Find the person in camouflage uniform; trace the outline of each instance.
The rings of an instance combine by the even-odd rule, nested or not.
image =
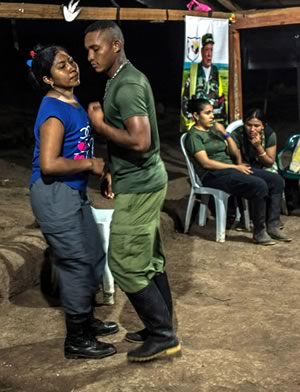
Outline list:
[[[213,106],[214,110],[214,116],[217,121],[224,123],[226,118],[225,101],[225,97],[223,93],[223,88],[218,69],[212,62],[213,48],[214,42],[212,34],[205,34],[202,38],[202,46],[201,50],[202,60],[200,64],[196,63],[191,63],[190,73],[184,86],[182,98],[182,108],[183,122],[187,128],[191,127],[193,121],[190,115],[187,111],[187,105],[190,98],[199,98],[208,99]]]

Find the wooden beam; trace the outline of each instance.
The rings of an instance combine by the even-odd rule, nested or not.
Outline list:
[[[234,29],[249,29],[253,28],[266,27],[286,25],[299,24],[300,18],[300,7],[292,7],[290,8],[284,8],[273,10],[252,11],[244,12],[240,12],[236,13],[236,21],[234,25]]]
[[[235,4],[230,0],[216,0],[218,3],[227,9],[232,12],[236,12],[243,9],[241,7]]]
[[[299,24],[300,16],[300,7],[294,7],[283,9],[241,12],[236,10],[236,21],[234,27],[236,29],[245,29],[272,26],[294,24]],[[12,3],[0,2],[0,18],[29,19],[41,19],[64,20],[60,5],[24,3]],[[208,17],[207,13],[194,11],[158,9],[130,8],[120,8],[120,20],[168,21],[183,21],[186,15]],[[117,16],[117,12],[116,8],[108,7],[82,7],[81,13],[76,20],[116,20]],[[230,17],[230,13],[217,12],[213,12],[211,17],[226,19]],[[220,4],[226,2],[228,6],[233,3],[229,0],[218,0]]]
[[[60,5],[24,3],[10,3],[0,2],[0,18],[29,19],[45,19],[60,20],[64,19]],[[168,21],[183,21],[186,15],[206,17],[208,13],[193,11],[160,9],[130,8],[120,8],[120,20]],[[82,8],[80,13],[76,20],[117,20],[117,8],[101,7],[80,7]],[[230,17],[230,14],[221,12],[213,12],[211,16],[217,18],[222,18],[226,19]]]
[[[0,2],[0,18],[30,19],[62,19],[63,15],[60,6],[55,5],[45,4],[41,6],[41,4],[21,3],[10,3]]]
[[[190,16],[195,16],[208,17],[208,14],[203,12],[194,11],[174,10],[169,9],[168,11],[167,9],[167,16],[168,14],[167,20],[172,21],[177,21],[184,20],[185,16],[189,15]],[[228,19],[231,15],[232,14],[221,12],[212,12],[211,17],[215,18]]]
[[[298,107],[298,127],[300,123],[300,42],[297,41],[299,41],[297,38],[296,42],[296,46],[297,50],[296,54],[297,68],[297,89]]]
[[[243,114],[243,106],[242,89],[241,66],[240,38],[239,31],[231,28],[229,38],[229,62],[230,60],[229,69],[229,116],[230,122],[242,118]]]

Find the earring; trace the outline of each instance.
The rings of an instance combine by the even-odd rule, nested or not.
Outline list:
[[[50,85],[53,90],[54,88],[54,82],[52,82],[54,81],[50,82]]]

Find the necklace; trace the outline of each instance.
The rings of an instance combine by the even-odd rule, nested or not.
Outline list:
[[[127,59],[124,63],[122,63],[111,78],[107,80],[106,84],[105,89],[103,100],[105,100],[107,96],[109,88],[112,82],[123,68],[128,64],[131,62]]]

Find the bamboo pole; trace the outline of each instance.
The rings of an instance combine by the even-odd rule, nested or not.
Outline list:
[[[242,89],[241,66],[240,38],[239,31],[231,27],[229,38],[230,36],[229,49],[230,54],[229,57],[230,64],[229,65],[229,84],[230,88],[229,95],[229,114],[230,122],[242,118],[243,114],[243,106]]]

